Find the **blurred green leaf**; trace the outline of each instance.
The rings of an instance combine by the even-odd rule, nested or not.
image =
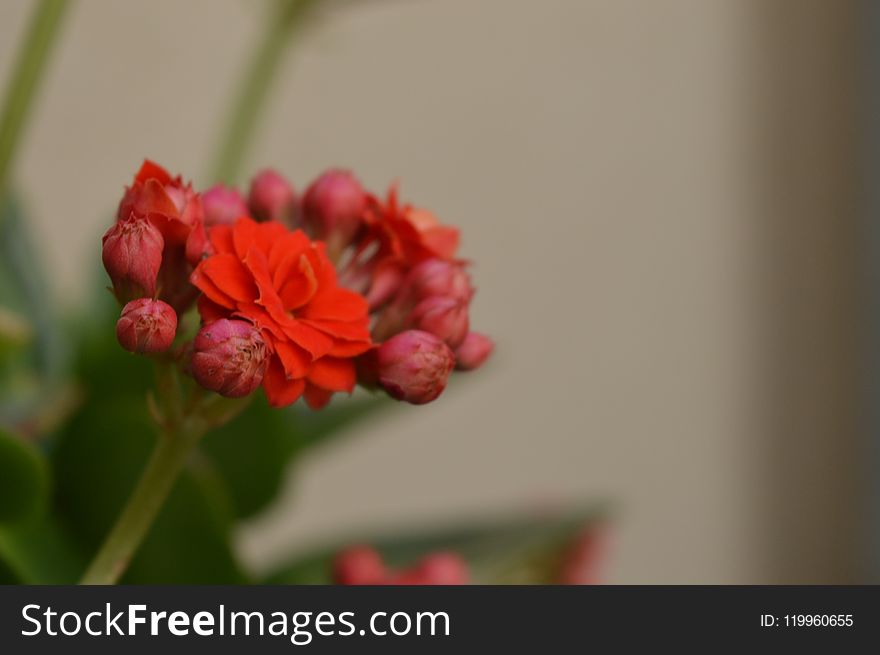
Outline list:
[[[71,538],[58,524],[54,517],[46,515],[36,520],[9,526],[0,526],[0,582],[31,584],[72,584],[76,582],[86,563],[82,553]]]
[[[0,431],[0,524],[21,521],[33,516],[45,507],[48,492],[49,480],[46,464],[42,455],[34,446],[13,435]]]
[[[6,307],[20,312],[34,329],[34,365],[42,377],[50,381],[57,380],[64,371],[66,362],[63,333],[47,280],[21,208],[13,194],[5,194],[0,204],[0,302]]]
[[[0,306],[0,358],[8,351],[22,348],[30,342],[32,335],[32,330],[28,321],[22,316]]]
[[[475,522],[461,527],[442,530],[428,529],[395,536],[381,535],[370,537],[361,536],[339,540],[333,545],[296,559],[265,578],[266,584],[326,584],[331,582],[332,560],[336,553],[353,544],[368,544],[378,550],[389,565],[396,568],[409,566],[428,553],[441,550],[455,551],[468,562],[472,582],[480,584],[517,583],[551,583],[558,572],[559,560],[573,538],[588,526],[596,525],[605,520],[608,511],[604,505],[596,504],[557,513],[547,513],[498,521]]]
[[[286,410],[271,408],[265,400],[262,393],[258,393],[246,410],[226,425],[209,433],[200,448],[212,461],[228,485],[237,517],[247,518],[266,508],[278,494],[288,467],[294,459],[308,449],[328,443],[354,422],[390,405],[387,401],[372,397],[339,398],[323,410],[315,413],[298,405]]]
[[[52,455],[57,487],[56,506],[65,526],[88,554],[94,553],[106,536],[128,498],[146,463],[155,438],[143,397],[109,394],[91,396],[60,436]],[[193,461],[178,481],[122,581],[129,583],[217,583],[240,583],[246,580],[231,547],[231,509],[224,483],[205,458]]]

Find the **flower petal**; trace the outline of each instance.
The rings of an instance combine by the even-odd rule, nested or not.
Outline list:
[[[282,285],[278,286],[279,294],[283,307],[287,310],[292,310],[300,308],[311,300],[318,288],[318,283],[311,265],[306,255],[299,255],[297,269],[291,269]]]
[[[323,357],[313,363],[306,379],[312,384],[326,390],[352,392],[356,381],[355,367],[351,359],[344,359],[329,357]]]
[[[303,319],[298,322],[317,329],[326,334],[342,339],[353,341],[361,341],[370,342],[369,328],[366,320],[355,322],[346,322],[312,319]]]
[[[324,407],[328,403],[332,396],[332,392],[320,388],[310,384],[306,384],[304,396],[309,407],[314,410],[318,410]]]
[[[267,398],[270,404],[275,407],[283,407],[289,405],[298,400],[305,390],[306,384],[304,379],[288,379],[285,374],[283,366],[277,357],[272,357],[267,366],[262,385]]]
[[[209,233],[209,239],[214,248],[217,253],[229,253],[234,254],[235,251],[233,241],[231,225],[217,225],[210,228]]]
[[[361,295],[347,289],[335,287],[324,289],[323,287],[297,315],[306,318],[345,321],[354,321],[366,316],[368,312],[367,302]]]
[[[199,267],[203,274],[209,278],[221,291],[234,300],[241,302],[253,302],[257,299],[258,291],[257,286],[254,281],[254,277],[241,261],[231,254],[224,253],[207,258]]]
[[[134,179],[135,183],[144,183],[150,179],[157,179],[163,185],[170,183],[173,180],[165,168],[146,158]]]
[[[290,233],[286,233],[275,241],[269,252],[269,268],[273,273],[273,281],[277,286],[282,282],[291,266],[296,266],[300,255],[310,248],[311,243],[306,235],[300,229]],[[288,270],[283,267],[287,261]]]
[[[204,260],[192,273],[189,281],[212,301],[217,304],[228,309],[235,309],[235,301],[224,292],[207,276],[204,273],[203,267],[208,260]]]
[[[312,364],[312,358],[310,354],[298,345],[288,341],[276,340],[274,343],[275,352],[280,360],[288,378],[303,378],[307,375]]]
[[[302,321],[292,320],[289,324],[283,325],[283,330],[289,339],[309,352],[313,358],[318,358],[323,356],[328,353],[333,346],[334,342],[331,337],[309,325]]]
[[[334,345],[328,353],[329,356],[336,357],[355,357],[364,353],[374,346],[369,341],[356,341],[336,340]]]

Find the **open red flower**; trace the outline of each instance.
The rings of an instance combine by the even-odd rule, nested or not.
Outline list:
[[[205,232],[202,200],[189,183],[185,184],[180,176],[172,177],[164,168],[149,160],[145,160],[130,186],[126,188],[117,213],[117,221],[147,221],[160,232],[163,243],[161,263],[155,285],[159,297],[170,304],[178,313],[182,313],[195,299],[197,292],[187,281],[193,268],[208,251],[209,245]]]
[[[126,220],[133,213],[137,216],[146,218],[160,230],[167,247],[184,245],[187,259],[192,265],[196,264],[204,252],[207,243],[204,228],[204,213],[200,196],[193,189],[191,183],[184,184],[181,176],[172,177],[164,168],[149,160],[144,160],[130,187],[127,188],[119,206],[117,220]]]
[[[391,186],[384,202],[374,196],[369,196],[365,216],[366,234],[357,247],[348,269],[353,278],[368,274],[366,294],[371,307],[381,305],[393,295],[408,270],[427,259],[453,260],[459,244],[459,231],[455,228],[442,225],[431,212],[398,201],[396,186]]]
[[[313,242],[300,230],[290,231],[279,222],[258,223],[248,218],[241,218],[233,225],[218,225],[208,231],[214,254],[201,261],[190,280],[202,293],[198,306],[202,319],[206,324],[222,318],[246,319],[259,329],[269,351],[269,358],[262,384],[270,403],[275,406],[289,405],[303,395],[311,408],[319,408],[326,404],[334,392],[352,392],[356,379],[353,358],[371,347],[366,299],[356,293],[338,286],[335,268],[326,256],[323,242]]]

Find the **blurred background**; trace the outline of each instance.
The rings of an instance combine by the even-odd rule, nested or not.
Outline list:
[[[441,402],[416,410],[406,407],[357,429],[361,433],[315,455],[289,473],[281,503],[245,525],[237,536],[250,563],[259,568],[340,530],[413,520],[428,521],[592,498],[611,501],[616,508],[607,580],[616,583],[845,583],[871,580],[869,491],[876,476],[863,435],[867,302],[863,177],[866,160],[864,17],[860,3],[848,1],[363,0],[331,3],[314,24],[295,36],[244,170],[273,165],[303,187],[329,165],[350,167],[373,189],[400,178],[403,195],[462,228],[478,291],[471,319],[499,342],[496,357],[478,374],[455,380]],[[74,3],[19,158],[16,175],[62,303],[74,308],[90,290],[103,233],[121,192],[145,156],[205,186],[233,90],[268,15],[264,3],[233,0],[78,1]],[[0,77],[6,78],[33,2],[0,2]]]

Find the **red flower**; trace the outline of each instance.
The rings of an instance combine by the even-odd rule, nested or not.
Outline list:
[[[203,221],[204,214],[200,196],[194,191],[191,184],[184,184],[181,176],[172,177],[164,168],[149,160],[145,160],[135,177],[131,186],[127,188],[119,206],[117,220],[125,220],[133,213],[138,216],[147,218],[160,230],[167,246],[184,245],[187,258],[191,264],[195,265],[203,254],[206,244]]]
[[[182,313],[195,299],[196,291],[187,280],[193,268],[206,253],[209,246],[204,229],[204,213],[201,199],[189,183],[185,184],[180,176],[172,177],[165,169],[146,159],[135,177],[131,186],[127,188],[118,208],[117,221],[126,221],[133,217],[147,221],[159,230],[164,241],[161,266],[158,272],[157,284],[159,296],[173,306],[178,313]]]
[[[384,203],[375,196],[369,196],[367,209],[365,213],[366,235],[358,246],[347,271],[349,276],[356,279],[366,274],[369,278],[366,294],[371,307],[376,307],[387,301],[397,289],[405,273],[418,264],[429,259],[453,260],[459,244],[459,231],[455,228],[442,225],[431,212],[398,202],[396,186],[392,186]]]
[[[215,253],[202,261],[192,274],[191,281],[203,294],[198,305],[203,322],[209,323],[222,318],[238,318],[248,320],[259,329],[270,354],[262,384],[270,403],[275,406],[289,405],[303,395],[311,408],[320,408],[328,402],[334,391],[351,392],[356,381],[353,358],[371,348],[367,303],[359,294],[338,286],[335,269],[327,257],[322,243],[312,243],[300,229],[292,232],[278,222],[259,223],[243,217],[232,226],[223,225],[210,228],[209,237]]]

